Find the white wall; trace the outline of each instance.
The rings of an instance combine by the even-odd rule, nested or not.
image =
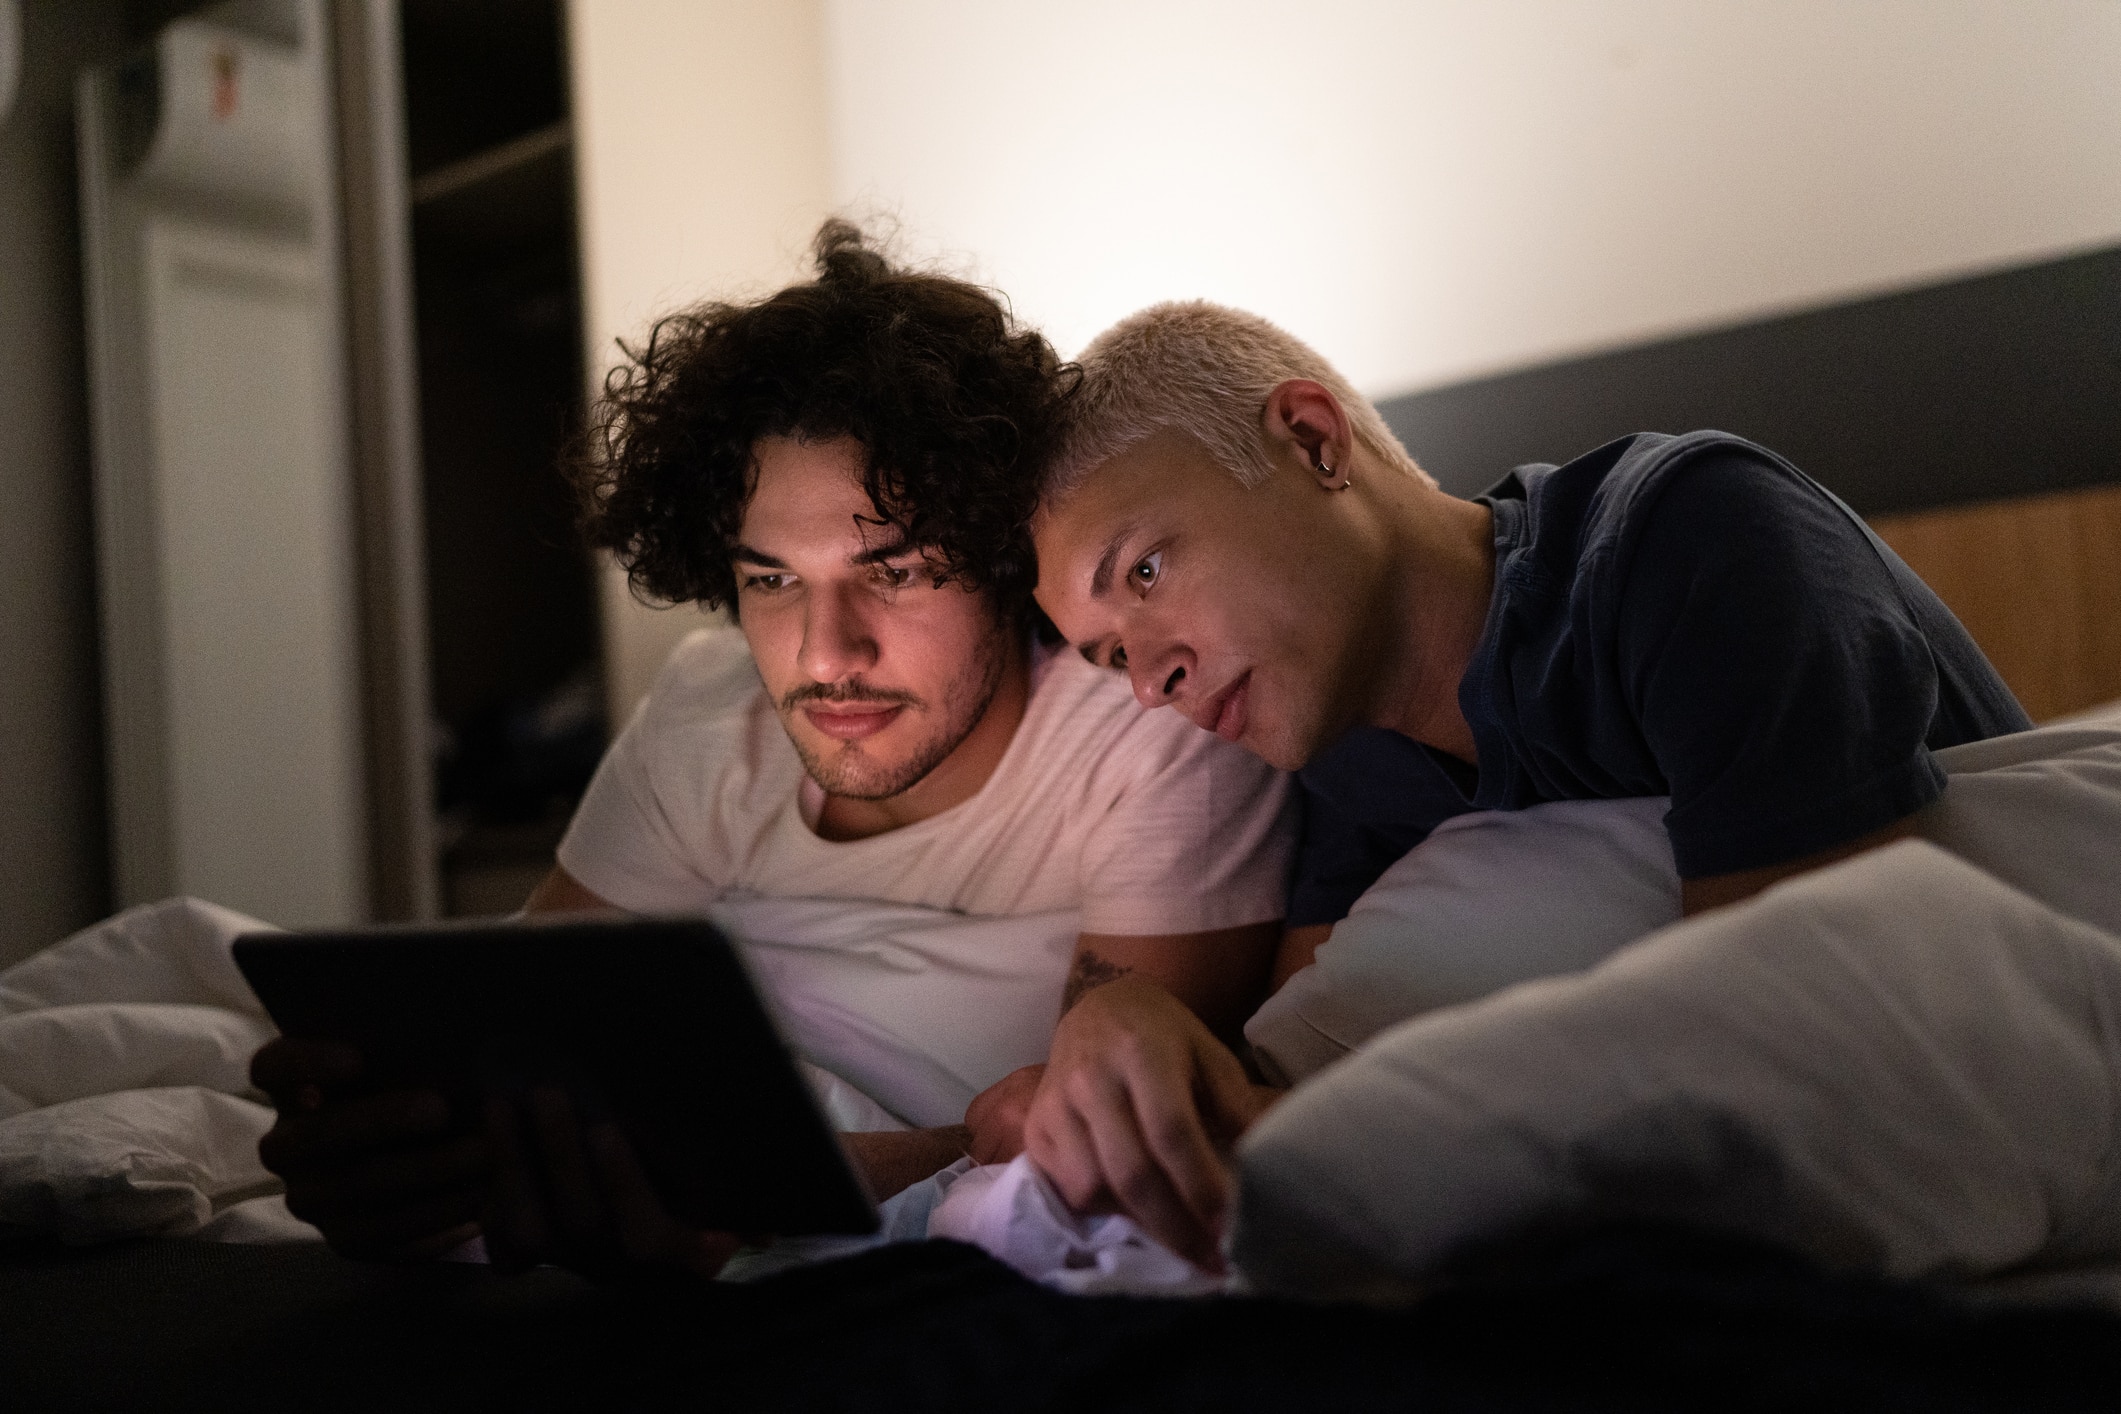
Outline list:
[[[1382,394],[2121,239],[2121,4],[2111,0],[1537,0],[1073,0],[1064,6],[977,0],[827,0],[835,199],[898,213],[910,237],[999,285],[1068,352],[1117,316],[1162,297],[1203,296],[1253,308],[1310,339],[1364,389]]]
[[[799,275],[806,241],[830,205],[822,19],[812,0],[574,0],[568,11],[589,372],[597,387],[616,357],[615,338],[637,339],[658,314],[700,299],[750,296],[769,291]],[[703,621],[694,609],[648,610],[633,601],[614,570],[604,577],[605,656],[614,727],[629,713],[676,639]]]

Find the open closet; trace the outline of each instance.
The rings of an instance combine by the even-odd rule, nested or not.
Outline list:
[[[558,468],[582,431],[584,385],[572,146],[558,0],[402,0],[403,77],[418,356],[429,667],[435,725],[438,901],[445,915],[513,910],[551,864],[553,847],[604,746],[605,734],[593,569],[573,527],[573,501]]]
[[[120,906],[187,892],[293,927],[513,910],[539,878],[606,741],[594,574],[559,467],[582,432],[585,405],[573,157],[560,0],[232,0],[185,13],[165,9],[134,54],[83,73],[78,92],[113,869]]]

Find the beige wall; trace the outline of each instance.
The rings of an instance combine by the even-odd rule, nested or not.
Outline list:
[[[572,0],[569,21],[589,370],[597,385],[615,356],[614,339],[641,336],[656,315],[690,301],[766,292],[799,274],[805,243],[830,202],[822,17],[812,0]],[[633,601],[615,570],[603,581],[606,656],[614,725],[623,720],[678,637],[702,621],[695,609],[650,610]]]
[[[1076,0],[1064,5],[996,4],[988,0],[828,0],[836,198],[895,210],[934,249],[964,253],[1068,350],[1126,311],[1159,298],[1207,296],[1255,308],[1311,339],[1365,389],[1381,394],[2121,239],[2121,5],[2111,0],[1447,0]]]
[[[1126,311],[1160,298],[1205,295],[1260,310],[1309,338],[1378,395],[2121,240],[2121,5],[2111,0],[1312,0],[1077,0],[1062,6],[963,0],[573,0],[572,19],[591,362],[601,372],[614,335],[640,333],[653,313],[699,295],[765,290],[798,272],[804,236],[830,205],[897,221],[906,247],[998,284],[1067,351]],[[627,710],[692,615],[633,607],[614,578],[607,599],[614,706]]]

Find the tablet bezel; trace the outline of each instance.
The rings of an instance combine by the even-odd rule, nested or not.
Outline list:
[[[235,961],[285,1036],[348,1043],[364,1053],[361,1089],[430,1088],[446,1096],[461,1128],[473,1127],[489,1094],[519,1099],[532,1086],[562,1086],[586,1116],[614,1118],[631,1142],[653,1187],[672,1216],[705,1229],[775,1235],[871,1233],[879,1224],[876,1208],[798,1069],[736,948],[706,921],[574,918],[243,935],[232,945]]]

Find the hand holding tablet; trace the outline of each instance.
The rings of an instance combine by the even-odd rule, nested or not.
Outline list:
[[[720,1262],[714,1232],[869,1232],[876,1215],[727,940],[704,922],[509,922],[504,924],[302,935],[254,934],[236,942],[236,960],[286,1036],[259,1054],[256,1077],[283,1110],[263,1149],[268,1165],[288,1178],[290,1208],[323,1228],[341,1250],[372,1256],[424,1256],[484,1225],[501,1256],[588,1247],[698,1269]]]

